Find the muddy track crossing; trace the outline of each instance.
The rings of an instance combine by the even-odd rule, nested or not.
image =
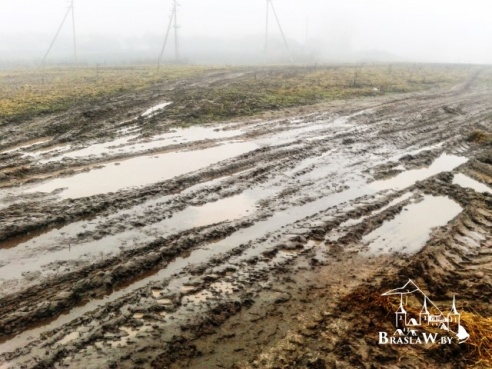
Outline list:
[[[366,288],[374,293],[396,281],[419,276],[426,288],[445,300],[447,288],[466,290],[468,299],[478,301],[477,311],[491,315],[486,302],[491,296],[490,258],[492,214],[490,148],[466,140],[474,130],[491,130],[490,91],[474,89],[472,82],[466,89],[435,91],[399,97],[378,97],[321,105],[280,118],[247,120],[188,128],[162,128],[154,135],[142,134],[141,124],[158,123],[162,104],[147,116],[130,107],[129,120],[95,139],[72,144],[76,140],[29,142],[2,154],[0,245],[0,358],[7,367],[129,367],[219,367],[290,367],[315,365],[357,367],[370,360],[382,364],[402,360],[384,348],[368,349],[370,337],[360,333],[358,345],[343,343],[344,332],[349,332],[354,316],[346,309],[339,312],[352,292]],[[453,366],[432,353],[422,359],[405,359],[408,365],[428,364]],[[321,340],[313,340],[336,319],[338,330]],[[350,362],[342,352],[355,352]]]

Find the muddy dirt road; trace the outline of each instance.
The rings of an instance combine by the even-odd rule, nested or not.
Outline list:
[[[465,344],[448,348],[377,345],[377,331],[392,325],[383,308],[372,302],[382,291],[398,287],[411,278],[446,307],[456,293],[458,308],[491,317],[492,288],[492,146],[470,138],[475,132],[492,132],[491,90],[476,87],[476,75],[469,83],[451,88],[418,93],[372,97],[326,103],[222,123],[180,128],[163,124],[159,118],[172,103],[153,91],[135,100],[119,101],[118,109],[99,109],[99,114],[84,117],[95,124],[35,138],[33,132],[75,123],[68,118],[86,107],[29,121],[23,126],[2,126],[0,186],[0,368],[295,368],[464,367],[478,361],[473,345]]]

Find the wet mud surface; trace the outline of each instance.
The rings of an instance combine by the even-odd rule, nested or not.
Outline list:
[[[490,90],[474,88],[473,81],[461,88],[338,101],[228,122],[189,127],[174,127],[161,115],[173,102],[157,90],[143,92],[139,98],[109,102],[83,118],[90,130],[66,113],[24,122],[44,136],[0,143],[0,368],[453,368],[476,364],[477,359],[466,344],[444,350],[417,346],[395,347],[377,345],[377,331],[392,325],[383,309],[376,303],[381,292],[397,287],[411,278],[438,301],[449,302],[456,293],[459,297],[459,308],[491,317],[492,281],[492,148],[466,139],[476,130],[492,131]],[[2,137],[21,132],[19,127],[1,126]]]

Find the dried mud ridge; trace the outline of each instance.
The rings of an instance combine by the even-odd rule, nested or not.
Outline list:
[[[444,348],[417,346],[395,347],[377,344],[377,331],[392,329],[391,317],[381,302],[380,292],[398,287],[410,278],[446,307],[456,293],[460,309],[490,318],[492,291],[492,148],[466,140],[474,130],[492,131],[490,91],[473,88],[476,75],[465,88],[394,97],[371,98],[306,107],[303,112],[289,110],[282,118],[246,120],[210,127],[210,138],[187,136],[187,130],[172,130],[157,114],[150,118],[131,119],[142,112],[141,104],[150,94],[158,100],[159,92],[147,92],[134,103],[121,100],[118,108],[86,118],[97,123],[84,147],[97,137],[97,144],[109,143],[100,151],[63,159],[64,155],[81,149],[71,145],[39,154],[40,150],[74,140],[79,131],[67,129],[47,141],[2,154],[0,245],[0,360],[6,368],[366,368],[406,367],[455,368],[477,364],[476,351],[467,343]],[[218,156],[190,170],[133,186],[134,173],[129,172],[113,191],[82,186],[80,196],[64,196],[76,186],[71,179],[123,167],[135,160],[161,171],[152,161],[177,153],[200,163],[209,151]],[[63,115],[24,123],[28,126],[67,124]],[[163,144],[139,129],[139,124],[147,124],[152,120]],[[54,181],[63,181],[61,188],[37,192]],[[130,123],[115,124],[123,115]],[[180,144],[173,136],[186,138]]]

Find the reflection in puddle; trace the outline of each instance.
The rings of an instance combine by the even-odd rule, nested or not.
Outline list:
[[[283,258],[290,259],[293,257],[294,257],[298,256],[299,252],[300,251],[290,250],[279,250],[277,254],[277,257]]]
[[[78,330],[67,335],[59,341],[57,343],[61,345],[64,345],[70,342],[71,341],[76,339],[80,337],[80,332],[79,334]]]
[[[197,304],[205,302],[213,297],[213,294],[209,291],[205,290],[197,293],[184,296],[182,302],[184,304],[190,303],[195,304]]]
[[[460,213],[462,209],[457,203],[446,197],[425,196],[421,202],[411,204],[403,208],[402,212],[393,219],[385,222],[380,227],[369,234],[363,237],[363,241],[368,244],[369,249],[365,254],[374,254],[392,252],[413,253],[417,252],[424,246],[428,239],[431,232],[432,228],[444,225]]]
[[[235,137],[244,133],[240,130],[224,130],[220,127],[194,126],[187,128],[177,128],[165,133],[144,139],[138,139],[139,135],[134,130],[130,131],[132,134],[108,142],[92,144],[88,147],[61,154],[39,162],[43,163],[59,161],[65,158],[70,158],[74,159],[95,156],[100,157],[106,155],[119,155],[127,153],[137,153],[152,149],[161,148],[172,145],[184,144],[204,140],[214,140]]]
[[[130,142],[138,137],[138,135],[129,135],[109,142],[93,144],[88,147],[81,149],[65,153],[61,155],[55,156],[49,159],[45,160],[40,160],[41,163],[44,163],[56,161],[66,158],[73,158],[71,159],[87,157],[94,155],[97,156],[110,153],[118,147],[124,145],[129,144]]]
[[[397,198],[393,200],[389,203],[383,207],[367,215],[354,219],[348,219],[347,221],[343,222],[339,225],[339,228],[351,227],[358,224],[362,223],[365,219],[369,218],[381,213],[390,208],[409,199],[411,196],[412,198],[412,193],[408,192]]]
[[[492,193],[492,189],[488,187],[488,186],[477,181],[463,174],[459,173],[455,175],[453,179],[453,183],[462,186],[460,187],[470,188],[476,191],[481,193],[483,192]]]
[[[385,190],[389,189],[400,190],[409,186],[420,180],[423,180],[439,173],[452,170],[468,161],[468,158],[453,155],[443,154],[434,161],[430,167],[421,169],[411,170],[398,174],[396,177],[386,180],[377,181],[370,184],[378,190]]]
[[[10,148],[0,152],[0,154],[4,154],[27,148],[35,145],[45,143],[51,141],[51,138],[39,138],[41,139],[36,139],[22,143]]]
[[[366,185],[363,178],[353,184],[349,189],[329,195],[309,203],[279,211],[265,221],[259,221],[247,229],[241,229],[231,235],[216,243],[210,248],[202,248],[193,250],[190,257],[178,257],[158,272],[135,282],[103,299],[96,299],[85,305],[72,309],[67,315],[62,315],[48,325],[35,329],[27,330],[8,342],[0,345],[0,351],[12,350],[30,342],[42,332],[56,328],[80,316],[88,311],[92,311],[108,302],[113,301],[154,281],[161,281],[183,270],[187,266],[194,263],[202,263],[212,257],[235,248],[240,244],[265,235],[272,231],[272,227],[276,229],[315,213],[361,196],[375,194],[378,190],[373,184]],[[434,224],[429,224],[429,218],[433,221],[438,217],[433,211],[437,212],[444,217],[438,225],[442,225],[459,213],[460,207],[447,198],[436,198],[441,200],[432,201],[433,198],[429,196],[421,203],[411,205],[407,207],[408,211],[404,212],[392,222],[388,221],[381,227],[398,226],[394,224],[397,220],[404,223],[421,218],[425,218],[422,222],[426,229],[416,232],[425,234],[417,249],[425,243],[430,229]],[[116,245],[120,244],[119,239],[109,237],[97,247],[103,246],[110,249]],[[72,248],[71,254],[66,253],[63,257],[67,259],[80,257],[85,252]],[[116,182],[121,188],[128,184],[118,184],[119,177],[108,176],[107,171],[103,178],[102,182]],[[187,217],[186,208],[179,217],[177,213],[168,221],[183,221]],[[262,253],[262,248],[250,248],[245,253],[245,257]],[[425,177],[436,174],[436,169],[431,170],[429,168],[416,171],[408,171],[418,174],[425,170]],[[196,152],[191,152],[191,161],[201,158],[207,150]],[[396,239],[390,244],[381,244],[386,248],[397,246],[406,247]],[[384,241],[382,237],[376,238],[375,230],[370,236],[375,238],[367,241],[374,243]],[[411,181],[407,179],[407,185],[411,185],[423,176],[411,176]],[[143,158],[145,164],[159,163],[158,159]],[[453,157],[461,160],[453,163],[453,168],[465,161],[465,158]],[[181,160],[175,164],[181,166],[188,166],[188,161]],[[135,174],[130,171],[123,174],[130,177],[139,177]],[[235,210],[236,204],[231,204],[226,210]],[[411,219],[402,218],[408,213],[414,214]],[[160,299],[161,303],[170,303],[170,299]],[[218,202],[205,205],[221,207]],[[209,219],[206,213],[198,219]],[[197,211],[206,207],[204,206],[193,209]],[[92,172],[104,172],[106,168]],[[384,185],[383,189],[391,188],[391,186]],[[380,246],[373,246],[376,252]],[[402,187],[401,182],[394,187]],[[218,148],[222,149],[229,146],[225,145]],[[85,243],[79,248],[84,250]],[[230,144],[235,147],[242,144]],[[432,206],[426,206],[430,201]],[[421,210],[411,210],[415,207]],[[163,172],[167,168],[163,165]],[[80,186],[87,185],[83,182]],[[241,149],[247,150],[247,146]],[[190,153],[176,153],[180,154],[190,154]],[[161,155],[169,158],[169,155]],[[286,253],[281,256],[288,256]],[[438,202],[443,200],[443,204]],[[424,205],[424,209],[419,208]],[[425,216],[420,216],[426,212]],[[51,258],[55,255],[51,254]]]
[[[173,103],[171,102],[165,102],[158,104],[150,108],[140,115],[143,117],[149,118],[156,114],[157,112],[163,109],[167,106]]]
[[[210,289],[223,294],[231,294],[234,292],[234,288],[233,284],[229,282],[219,281],[220,282],[216,282],[210,285]]]
[[[244,194],[241,194],[226,198],[199,206],[192,206],[187,208],[170,219],[164,220],[156,224],[156,228],[163,229],[162,226],[166,227],[173,227],[174,230],[183,230],[192,227],[200,227],[226,221],[231,221],[248,215],[254,211],[254,198],[251,198]]]
[[[38,237],[45,235],[49,237],[58,235],[59,234],[58,230],[63,227],[60,227],[53,226],[51,227],[38,229],[9,239],[5,241],[0,242],[0,249],[10,249],[18,246]],[[0,252],[0,255],[5,255]]]
[[[0,249],[0,255],[8,257],[9,262],[0,267],[0,278],[11,279],[19,278],[27,272],[31,273],[36,272],[54,273],[61,268],[69,261],[71,261],[71,266],[86,262],[92,262],[98,258],[110,257],[113,253],[118,251],[120,246],[127,242],[132,233],[127,231],[118,234],[112,235],[96,240],[78,244],[70,244],[70,241],[62,237],[55,237],[56,243],[46,250],[43,244],[33,247],[29,247],[36,239],[12,249]],[[137,233],[132,239],[136,244],[150,240],[150,237],[145,237]]]
[[[59,194],[63,198],[77,198],[110,192],[114,192],[129,187],[147,185],[200,169],[223,160],[249,152],[257,148],[257,144],[249,143],[231,143],[202,150],[196,151],[176,152],[154,156],[139,157],[126,160],[119,165],[107,165],[100,169],[95,169],[85,173],[81,173],[67,178],[58,178],[27,190],[27,192],[50,192],[60,188],[67,188]]]
[[[351,118],[361,115],[370,111],[370,109],[362,110],[351,115],[338,117],[334,119],[330,118],[318,120],[316,123],[302,120],[292,120],[290,125],[286,126],[283,123],[278,125],[279,130],[277,130],[272,134],[257,141],[260,145],[275,145],[284,144],[302,139],[312,141],[321,140],[329,136],[343,132],[345,134],[354,131],[360,131],[362,128],[350,122]],[[274,127],[275,122],[270,122],[270,127]],[[316,131],[316,135],[312,134]]]
[[[29,154],[26,153],[23,155],[42,156],[49,153],[52,154],[58,154],[62,152],[66,151],[70,149],[69,145],[65,143],[59,143],[54,145],[40,149],[38,149],[28,153]],[[39,161],[42,162],[44,161]]]
[[[234,285],[228,282],[220,281],[219,282],[215,282],[209,286],[208,290],[203,290],[193,294],[189,294],[183,297],[182,303],[184,304],[188,303],[197,304],[203,303],[213,298],[217,295],[228,295],[234,292]]]
[[[91,252],[91,247],[83,248],[82,246],[78,252],[77,247],[69,240],[76,237],[78,233],[93,230],[94,223],[81,220],[62,227],[56,226],[31,232],[26,235],[13,238],[4,242],[0,243],[0,258],[5,264],[0,267],[0,278],[11,279],[20,277],[24,273],[28,272],[34,275],[40,272],[42,266],[49,263],[73,258],[79,260],[81,255]],[[105,239],[101,239],[93,242],[92,247],[99,245],[96,250],[92,249],[92,251],[100,251],[108,247],[108,243],[104,246]],[[119,243],[114,245],[117,248]]]
[[[101,239],[70,245],[69,240],[61,235],[59,230],[53,230],[16,247],[9,249],[0,249],[0,256],[5,265],[0,266],[0,278],[10,279],[19,278],[26,272],[39,272],[49,263],[73,261],[91,260],[91,256],[97,255],[106,256],[119,251],[119,247],[131,239],[135,248],[138,243],[144,244],[153,238],[148,233],[163,236],[193,228],[209,225],[216,223],[235,220],[253,213],[255,200],[244,194],[240,194],[200,206],[191,206],[177,213],[173,217],[137,230],[126,231],[105,237]],[[81,231],[80,226],[83,222],[76,222],[62,228],[64,234],[68,237]],[[153,289],[152,293],[155,298],[160,298],[160,290]],[[48,246],[52,249],[49,253],[41,251]],[[89,225],[82,230],[90,230],[93,225]]]
[[[151,326],[143,325],[144,326],[134,328],[130,327],[123,326],[119,328],[123,335],[120,339],[112,341],[96,342],[95,345],[97,347],[104,350],[105,346],[109,346],[113,348],[122,347],[126,346],[137,338],[138,338],[139,334],[144,334],[149,332],[153,329]]]
[[[181,286],[180,290],[184,293],[188,293],[195,290],[197,288],[193,286],[191,286],[183,285],[185,286]]]
[[[160,298],[163,291],[162,289],[152,289],[152,294],[154,298]]]
[[[119,136],[122,135],[126,135],[131,133],[135,133],[139,132],[141,128],[137,125],[131,125],[117,130],[116,134]],[[123,125],[132,121],[130,120],[122,122],[119,124]]]
[[[173,304],[172,300],[168,299],[160,299],[156,301],[158,304],[165,305],[171,305]]]
[[[198,141],[209,140],[216,140],[234,137],[241,135],[244,132],[237,130],[221,130],[208,127],[196,126],[198,127],[194,127],[175,129],[167,133],[155,136],[150,139],[133,142],[128,145],[118,149],[118,153],[132,152],[141,152],[152,149],[163,148],[167,146],[190,143]]]

